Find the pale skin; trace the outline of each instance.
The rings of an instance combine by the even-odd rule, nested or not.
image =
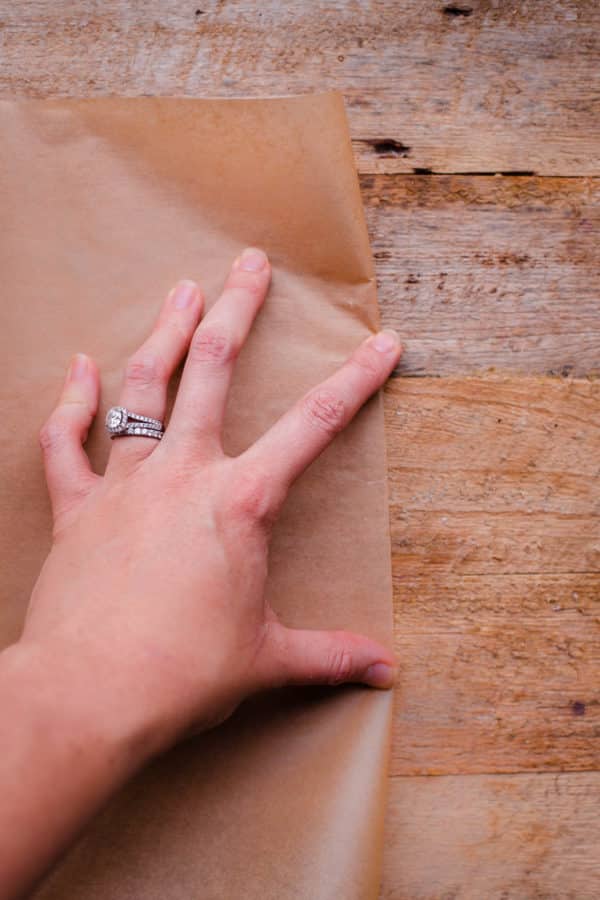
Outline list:
[[[228,457],[221,446],[221,427],[235,359],[269,290],[270,264],[264,252],[249,247],[233,264],[220,298],[203,318],[203,297],[197,284],[182,280],[167,297],[152,333],[128,363],[119,404],[150,416],[164,419],[168,380],[188,354],[165,439],[126,437],[114,440],[105,475],[92,473],[83,445],[99,404],[99,375],[93,360],[81,354],[73,358],[61,395],[40,436],[54,520],[53,546],[34,588],[21,640],[0,654],[0,705],[2,717],[0,776],[0,899],[25,897],[105,801],[142,765],[191,731],[211,728],[226,719],[249,694],[288,684],[360,682],[380,690],[392,686],[395,662],[389,649],[364,636],[352,633],[289,629],[279,620],[264,598],[270,530],[293,483],[390,375],[402,351],[393,331],[372,336],[359,346],[342,368],[306,396],[239,458]]]

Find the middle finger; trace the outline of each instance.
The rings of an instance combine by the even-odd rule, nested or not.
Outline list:
[[[221,451],[221,432],[227,396],[236,358],[248,335],[256,316],[264,301],[270,284],[271,271],[267,256],[260,250],[248,247],[234,263],[222,294],[197,329],[192,340],[165,441],[183,439],[185,445],[207,449],[211,453]]]

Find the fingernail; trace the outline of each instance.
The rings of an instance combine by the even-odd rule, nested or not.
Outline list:
[[[80,380],[87,374],[88,368],[88,362],[87,357],[83,354],[78,353],[73,358],[70,364],[68,375],[69,380]]]
[[[175,287],[172,292],[172,301],[174,308],[181,310],[191,306],[198,293],[198,287],[196,283],[190,280],[181,280]]]
[[[399,337],[396,331],[389,329],[385,329],[377,334],[371,339],[372,345],[376,350],[382,353],[386,353],[398,348],[399,342]]]
[[[239,266],[242,270],[256,272],[263,270],[266,266],[267,260],[266,254],[260,249],[250,247],[245,249],[239,258]]]
[[[391,666],[381,661],[370,666],[365,673],[365,680],[370,686],[381,688],[388,688],[393,685],[394,677],[394,672]]]

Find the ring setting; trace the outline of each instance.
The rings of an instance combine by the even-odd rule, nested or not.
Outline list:
[[[115,406],[108,410],[105,421],[105,427],[111,438],[126,436],[137,436],[150,437],[158,440],[162,439],[164,432],[164,424],[160,420],[133,412],[121,406]]]

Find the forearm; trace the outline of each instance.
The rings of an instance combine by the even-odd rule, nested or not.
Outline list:
[[[105,703],[97,702],[98,692],[86,684],[86,673],[75,672],[72,663],[48,646],[17,644],[0,653],[0,729],[1,733],[0,782],[0,900],[26,896],[36,882],[68,846],[91,816],[144,760],[143,743],[111,720]]]

